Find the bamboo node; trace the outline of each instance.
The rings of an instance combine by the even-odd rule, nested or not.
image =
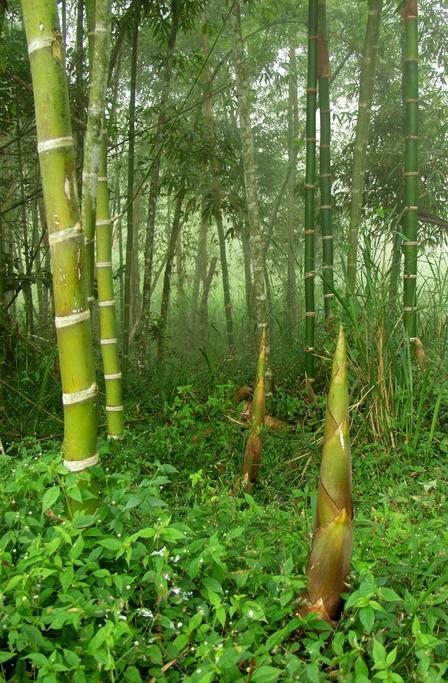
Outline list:
[[[117,406],[106,406],[106,412],[123,412],[123,405],[119,405]]]
[[[306,88],[306,92],[309,93],[318,93],[317,88]]]
[[[324,293],[323,297],[326,298],[330,298],[334,297],[334,293]]]
[[[55,316],[55,328],[59,329],[67,327],[86,321],[90,320],[90,309],[85,310],[81,311],[64,316]]]
[[[303,274],[305,279],[310,278],[314,278],[315,276],[315,272],[313,271]]]
[[[103,33],[107,33],[109,32],[109,28],[106,25],[99,23],[95,25],[95,29],[94,33],[98,33],[96,32]]]
[[[305,313],[305,317],[315,317],[316,315],[316,311],[306,311]]]
[[[415,312],[417,309],[417,307],[403,307],[403,311],[406,312]]]
[[[305,352],[313,352],[315,351],[315,347],[311,346],[305,346],[304,349]]]
[[[417,275],[415,274],[405,274],[403,275],[404,279],[416,279],[417,277]]]
[[[419,175],[417,171],[405,171],[403,175],[406,177],[407,176],[417,176]]]
[[[112,267],[112,262],[110,261],[107,261],[103,262],[97,262],[96,265],[97,268],[107,268]]]
[[[315,189],[316,187],[316,185],[314,184],[305,183],[304,186],[305,189]]]
[[[65,137],[52,138],[38,142],[37,148],[39,154],[55,150],[61,148],[66,147],[73,146],[73,140],[72,136],[67,136]]]
[[[28,54],[30,55],[36,51],[44,48],[51,47],[53,42],[51,37],[41,37],[33,40],[28,43]]]
[[[416,246],[420,245],[418,241],[403,241],[402,245],[404,246],[402,247]]]
[[[63,404],[66,405],[72,405],[83,402],[90,399],[95,397],[97,393],[97,387],[96,383],[92,383],[91,386],[81,390],[73,392],[67,392],[62,394]]]
[[[107,176],[98,176],[97,181],[100,182],[107,182],[108,179]]]
[[[99,307],[111,307],[115,306],[115,300],[105,300],[103,301],[99,301],[98,304]]]
[[[418,210],[418,206],[408,205],[410,206],[405,206],[404,209],[407,210]]]
[[[95,453],[94,455],[88,458],[81,460],[64,460],[63,463],[66,468],[67,469],[72,472],[78,472],[98,464],[99,460],[99,454]]]
[[[54,246],[54,244],[67,240],[82,237],[82,231],[80,223],[74,224],[74,226],[53,232],[50,232],[48,237],[50,246]]]
[[[333,240],[334,238],[334,236],[332,235],[323,235],[322,238],[322,240]]]
[[[122,377],[122,373],[120,372],[116,372],[118,373],[105,374],[104,377],[105,380],[115,380],[123,378]]]
[[[322,210],[327,210],[332,208],[332,206],[330,205],[321,205],[320,208]]]
[[[417,98],[408,98],[404,100],[404,103],[407,104],[414,103],[418,103],[419,101],[419,99]]]
[[[103,338],[105,339],[100,339],[100,344],[103,345],[108,345],[117,344],[118,342],[117,338]]]
[[[111,226],[112,222],[111,219],[98,219],[100,220],[96,220],[96,227],[106,227]]]
[[[304,229],[304,234],[307,235],[313,235],[315,234],[315,230],[313,229],[306,229],[305,231]]]

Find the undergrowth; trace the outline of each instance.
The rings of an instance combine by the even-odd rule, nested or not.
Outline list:
[[[265,435],[261,477],[252,497],[240,489],[238,480],[244,448],[244,431],[238,423],[239,414],[232,401],[234,386],[225,383],[207,396],[191,385],[182,387],[145,421],[136,419],[124,442],[116,448],[104,442],[101,447],[101,467],[94,468],[102,503],[95,521],[85,516],[65,519],[64,496],[79,496],[74,476],[65,474],[55,443],[30,439],[11,445],[8,454],[0,459],[0,625],[0,681],[82,682],[99,681],[234,682],[317,681],[446,681],[448,674],[448,568],[446,559],[448,471],[443,435],[435,429],[428,445],[435,405],[426,394],[421,411],[421,434],[412,453],[405,438],[375,442],[367,437],[368,418],[361,405],[352,415],[355,522],[353,563],[343,617],[335,633],[297,614],[298,599],[306,584],[305,573],[311,538],[324,400],[311,406],[279,387],[271,405],[272,413],[289,423],[289,428]]]

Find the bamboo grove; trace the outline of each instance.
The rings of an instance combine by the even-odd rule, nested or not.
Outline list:
[[[435,443],[442,454],[447,450],[444,372],[448,342],[446,251],[448,228],[444,113],[448,113],[443,49],[429,45],[434,30],[429,0],[293,1],[119,0],[0,0],[1,34],[8,46],[0,86],[11,99],[0,107],[0,263],[0,459],[20,455],[19,442],[32,450],[38,467],[48,441],[53,457],[39,514],[50,530],[44,544],[58,559],[42,559],[36,592],[47,577],[65,589],[74,581],[86,546],[90,554],[76,588],[91,574],[116,592],[112,608],[106,589],[78,619],[77,605],[64,608],[64,619],[91,621],[86,651],[102,676],[113,669],[108,651],[95,657],[92,641],[107,649],[118,631],[135,657],[122,680],[155,680],[221,681],[220,658],[231,660],[233,680],[277,681],[270,668],[277,653],[313,630],[306,646],[313,653],[334,645],[341,667],[358,666],[356,680],[369,680],[360,664],[347,663],[338,625],[346,609],[354,606],[367,634],[349,637],[357,658],[373,655],[372,675],[386,680],[397,655],[380,650],[388,632],[380,599],[402,605],[415,642],[428,645],[414,617],[417,601],[405,586],[402,598],[374,575],[378,565],[357,541],[363,533],[382,543],[387,520],[371,502],[355,511],[360,480],[375,479],[374,496],[383,482],[375,470],[400,468],[393,457],[403,447],[413,482]],[[283,521],[294,517],[292,537],[281,538],[279,568],[270,583],[255,584],[267,597],[262,611],[250,596],[248,570],[265,575],[268,563],[256,551],[265,531],[282,537]],[[263,647],[260,669],[249,651],[253,641],[235,638],[225,657],[221,638],[244,623],[261,629],[272,617],[276,630]],[[174,522],[162,489],[180,474],[169,494],[184,515],[198,516],[201,531],[190,544],[190,521]],[[271,485],[276,513],[265,529],[257,525]],[[2,553],[16,534],[16,498],[12,499]],[[22,642],[35,638],[52,668],[51,654],[29,622]],[[195,657],[203,651],[212,676],[201,678]],[[317,681],[337,670],[322,663],[308,679]],[[142,622],[147,643],[129,637],[134,622]],[[38,606],[45,618],[53,619],[49,592]],[[440,485],[442,469],[422,487],[425,495]],[[69,544],[71,566],[66,573],[58,551]],[[20,573],[23,585],[34,579],[32,560]],[[168,464],[172,450],[185,454],[178,470]],[[0,570],[13,571],[19,563],[3,554]],[[202,516],[202,506],[220,505],[216,518]],[[161,614],[180,605],[183,612],[158,623]],[[400,540],[401,511],[393,507],[395,531]],[[13,675],[25,679],[28,653]],[[0,647],[0,678],[9,656]],[[139,648],[150,647],[151,671]],[[197,588],[200,595],[190,616],[190,600]],[[364,583],[354,590],[353,569]],[[448,17],[440,0],[436,18]],[[439,583],[432,607],[440,609]],[[428,438],[421,442],[425,414]],[[210,459],[200,460],[204,442]],[[163,628],[176,634],[164,642]],[[367,460],[375,447],[379,462]]]
[[[111,4],[105,0],[85,3],[88,47],[86,75],[75,71],[75,78],[86,81],[86,121],[79,121],[76,100],[71,115],[65,70],[67,34],[62,39],[55,2],[22,3],[34,95],[44,203],[39,212],[47,220],[53,277],[55,321],[59,348],[65,418],[65,460],[69,469],[83,470],[97,462],[96,431],[97,387],[95,377],[92,332],[102,354],[108,434],[112,440],[123,437],[124,421],[121,363],[126,380],[132,371],[165,360],[171,325],[173,267],[176,262],[177,306],[187,306],[182,283],[186,276],[181,253],[184,227],[199,206],[200,226],[193,285],[192,329],[201,347],[205,342],[208,300],[218,263],[222,274],[223,307],[229,359],[236,355],[235,314],[228,255],[229,205],[221,180],[228,160],[220,157],[214,110],[221,112],[212,65],[214,45],[208,38],[207,10],[197,14],[198,7],[181,7],[175,0],[165,21],[166,43],[162,50],[156,121],[151,131],[152,161],[144,172],[136,154],[138,97],[139,63],[144,57],[139,39],[147,8],[136,1],[131,3],[111,35]],[[307,401],[315,401],[316,360],[322,352],[316,292],[322,290],[323,313],[327,323],[351,310],[356,302],[360,230],[365,192],[369,132],[375,87],[382,4],[381,0],[368,0],[352,163],[345,292],[335,272],[335,254],[342,236],[334,234],[333,172],[331,159],[332,87],[331,29],[325,0],[309,0],[307,7],[307,75],[304,95],[303,272],[304,306],[299,306],[296,268],[300,257],[297,228],[297,165],[300,161],[297,36],[288,31],[288,167],[285,182],[273,206],[272,225],[276,222],[284,188],[288,194],[286,295],[291,339],[296,343],[303,327],[304,383]],[[252,358],[257,344],[262,343],[264,391],[269,402],[272,374],[270,356],[274,325],[272,280],[267,261],[273,234],[260,213],[261,185],[254,136],[254,116],[240,2],[229,7],[220,31],[232,30],[231,48],[227,56],[234,75],[235,109],[224,106],[225,119],[236,128],[243,192],[230,212],[233,233],[241,239],[245,286],[245,336]],[[418,166],[418,19],[416,2],[403,3],[403,114],[404,126],[403,181],[403,322],[409,342],[422,350],[417,328]],[[193,111],[190,128],[176,138],[183,105],[171,106],[178,36],[188,31],[191,21],[202,22],[204,38],[200,47],[203,62],[193,86],[203,85],[204,97]],[[129,95],[127,107],[128,130],[113,164],[116,181],[108,177],[111,132],[116,124],[120,70],[125,42],[129,41]],[[155,224],[165,184],[175,201],[171,224],[170,200],[166,207],[169,229],[168,250],[157,274]],[[196,135],[203,135],[204,176],[199,180],[184,156]],[[160,316],[156,322],[153,314],[157,281],[164,271]],[[255,389],[253,434],[263,423],[259,389]],[[219,256],[207,254],[211,220],[216,226]],[[145,236],[138,235],[144,197],[148,201]],[[114,190],[111,204],[109,186],[127,174],[127,190]],[[114,244],[119,243],[119,277],[114,276]],[[177,170],[171,174],[162,166],[166,153]],[[153,336],[158,337],[156,358],[151,361]],[[138,254],[140,243],[143,249],[142,286]],[[82,5],[77,23],[82,43]],[[124,148],[128,148],[125,166],[119,157]],[[30,289],[23,288],[24,300],[30,302]],[[109,92],[115,93],[115,102],[108,103]],[[5,265],[6,243],[0,252]],[[117,307],[115,286],[120,285]],[[175,146],[166,150],[171,137]],[[66,8],[62,18],[66,32]],[[198,185],[198,202],[193,198]]]

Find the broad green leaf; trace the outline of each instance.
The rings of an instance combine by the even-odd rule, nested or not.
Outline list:
[[[256,668],[252,676],[251,680],[257,683],[273,683],[278,680],[282,670],[266,665]]]
[[[44,495],[42,499],[42,512],[44,513],[56,503],[60,495],[60,486],[54,486],[47,490]]]
[[[375,619],[375,615],[374,611],[369,605],[360,609],[359,614],[360,620],[369,635],[372,630]]]

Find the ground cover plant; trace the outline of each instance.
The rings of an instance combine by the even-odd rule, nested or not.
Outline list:
[[[399,681],[448,681],[448,569],[447,552],[448,427],[447,128],[448,13],[443,0],[10,0],[0,2],[0,683],[158,682]]]

